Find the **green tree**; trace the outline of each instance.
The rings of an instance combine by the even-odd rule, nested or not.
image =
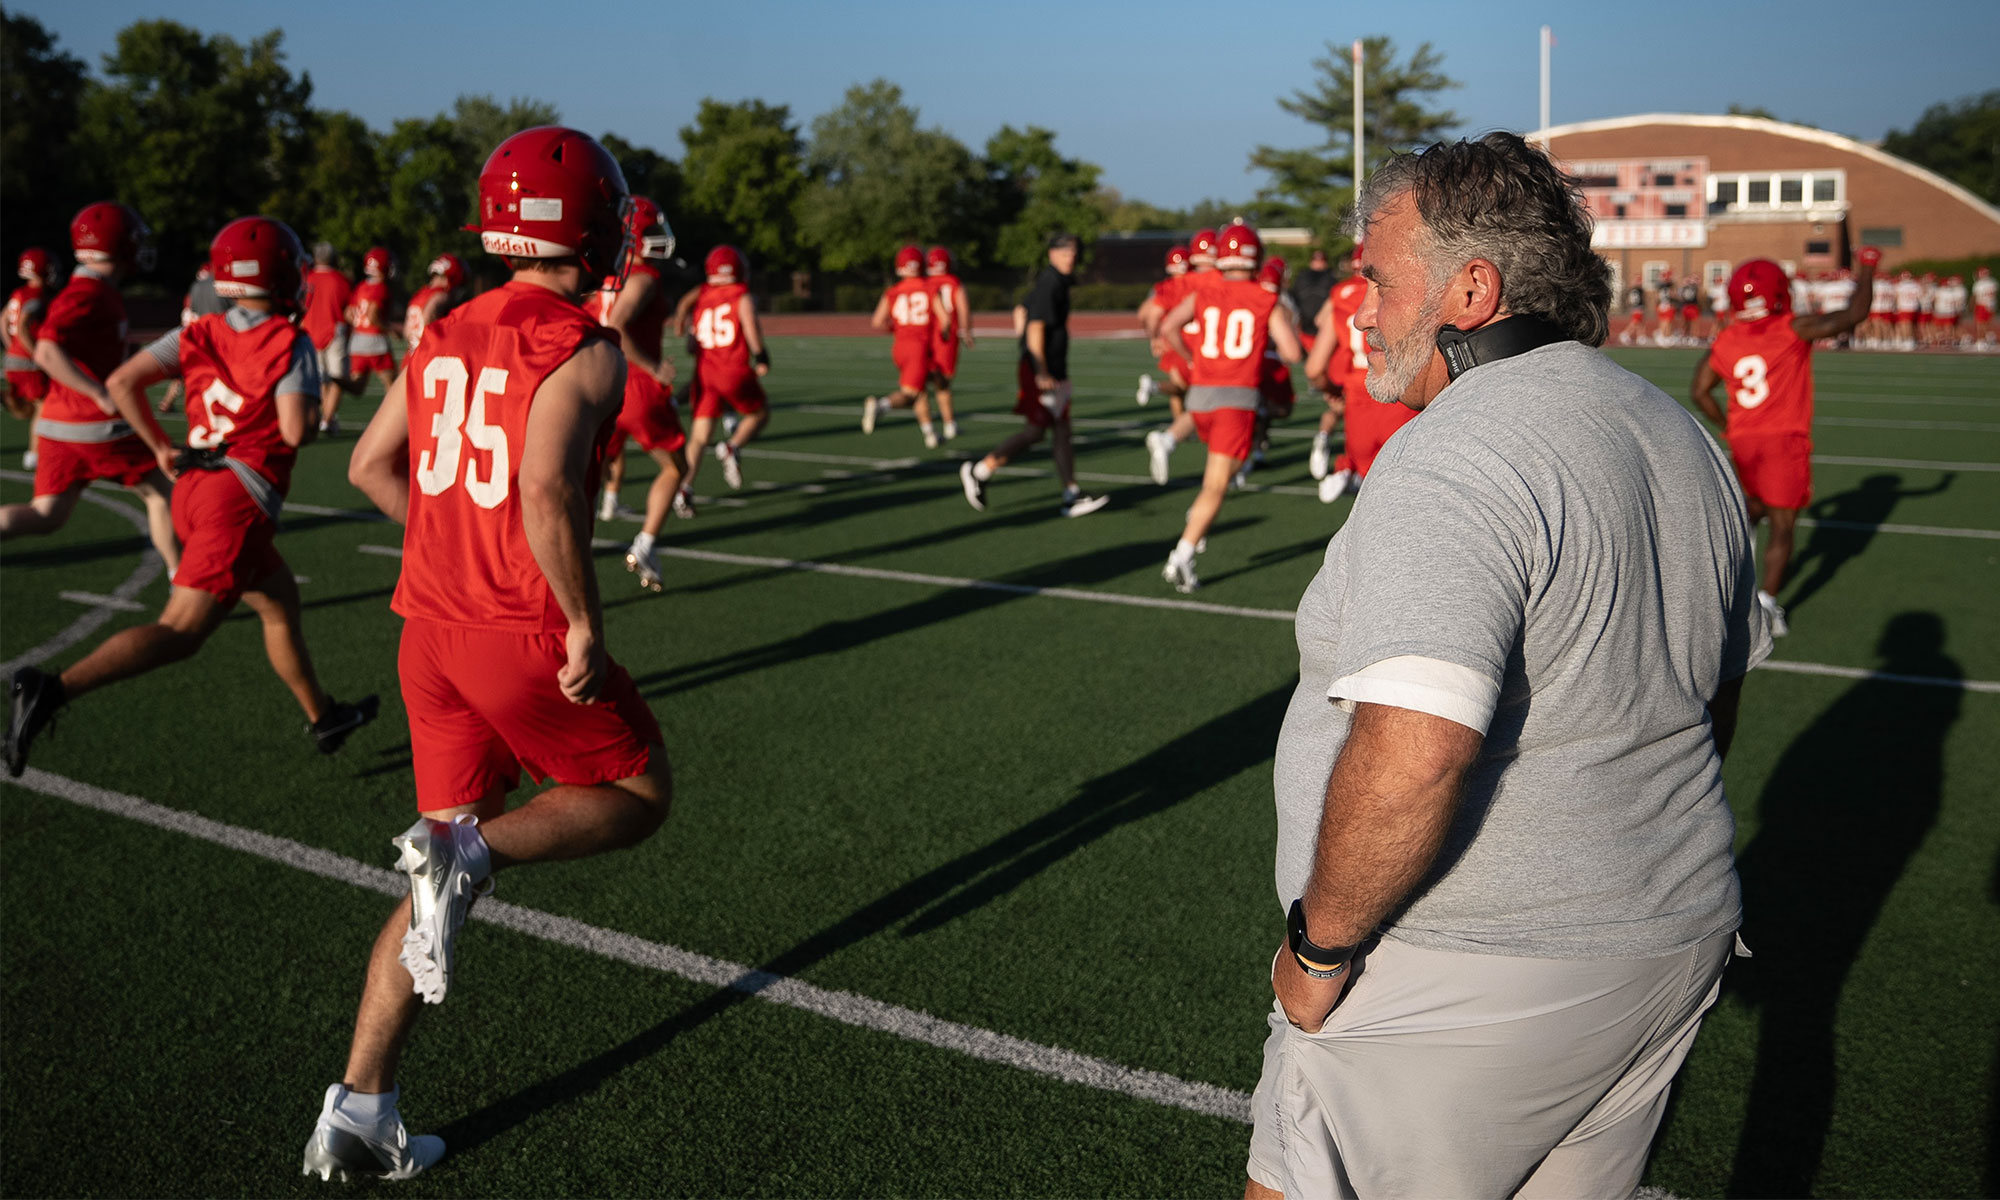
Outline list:
[[[1267,221],[1311,228],[1319,245],[1331,247],[1338,241],[1338,222],[1353,201],[1353,61],[1347,49],[1328,42],[1326,55],[1313,60],[1317,76],[1312,86],[1278,99],[1279,107],[1325,132],[1320,144],[1299,150],[1259,146],[1251,155],[1250,166],[1270,173],[1270,183],[1257,194],[1256,213]],[[1441,71],[1442,57],[1426,41],[1405,61],[1399,60],[1393,43],[1386,35],[1363,38],[1364,171],[1398,153],[1436,140],[1459,123],[1456,113],[1429,107],[1432,96],[1460,85]]]
[[[532,98],[514,97],[504,108],[492,96],[484,94],[463,94],[456,98],[450,118],[458,134],[471,148],[477,160],[473,165],[474,176],[487,157],[506,138],[525,129],[560,123],[560,112],[554,104]]]
[[[4,211],[4,263],[13,264],[21,250],[39,244],[60,258],[67,245],[67,224],[77,210],[94,199],[91,181],[75,154],[49,151],[68,143],[76,126],[80,102],[87,88],[83,61],[58,49],[54,37],[33,18],[0,12],[0,149],[0,211]]]
[[[217,228],[235,217],[268,210],[284,198],[287,182],[306,160],[309,146],[311,80],[308,76],[294,78],[284,64],[281,31],[273,30],[244,44],[224,35],[207,36],[170,20],[138,21],[120,31],[114,51],[104,58],[105,84],[88,90],[81,105],[75,150],[85,161],[96,163],[109,193],[138,209],[154,230],[161,261],[156,281],[171,290],[192,273]]]
[[[305,162],[280,188],[270,207],[270,214],[288,222],[307,244],[325,239],[346,254],[350,268],[365,247],[384,241],[396,230],[386,200],[386,173],[382,158],[381,137],[357,117],[343,111],[314,112],[307,133]]]
[[[1027,268],[1041,261],[1048,236],[1065,229],[1089,242],[1105,224],[1105,214],[1095,199],[1101,169],[1094,164],[1064,157],[1055,147],[1055,132],[1034,125],[1019,131],[1006,124],[987,141],[985,165],[991,197],[991,214],[997,229],[993,256],[1001,263]]]
[[[1991,203],[2000,204],[2000,89],[1928,107],[1909,132],[1890,131],[1885,138],[1881,148],[1944,176]]]
[[[789,268],[806,265],[800,240],[798,210],[807,182],[805,170],[806,149],[798,128],[791,121],[789,107],[750,100],[732,104],[704,98],[693,123],[678,131],[686,152],[681,166],[686,180],[685,200],[691,220],[710,232],[699,247],[689,247],[697,255],[723,241],[747,250],[756,269]]]
[[[465,256],[474,267],[484,264],[478,236],[462,229],[477,218],[477,177],[492,146],[473,142],[456,116],[441,113],[429,119],[400,119],[380,144],[385,186],[381,202],[387,226],[363,225],[371,235],[342,248],[350,254],[349,269],[356,265],[359,250],[371,244],[384,244],[406,265],[425,264],[446,250]]]
[[[807,159],[809,179],[796,208],[801,241],[819,252],[821,267],[833,271],[886,266],[898,246],[907,242],[941,242],[961,246],[969,243],[984,178],[977,162],[963,144],[941,130],[918,128],[918,110],[903,103],[901,89],[881,78],[849,88],[841,105],[813,120]]]

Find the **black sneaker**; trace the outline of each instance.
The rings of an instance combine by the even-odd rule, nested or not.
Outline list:
[[[25,769],[28,751],[34,739],[50,725],[57,710],[64,704],[66,697],[59,676],[46,674],[32,667],[23,667],[15,672],[11,682],[11,710],[5,751],[8,776],[18,778]]]
[[[379,710],[379,697],[371,693],[355,703],[334,702],[326,714],[317,722],[308,725],[307,730],[321,753],[330,755],[338,751],[351,733],[374,720]]]

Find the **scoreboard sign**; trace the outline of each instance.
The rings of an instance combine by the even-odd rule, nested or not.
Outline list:
[[[1633,159],[1570,162],[1562,165],[1581,182],[1585,201],[1595,221],[1592,245],[1599,249],[1700,248],[1706,245],[1707,162],[1705,158],[1663,160]]]

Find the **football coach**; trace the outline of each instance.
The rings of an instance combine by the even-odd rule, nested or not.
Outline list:
[[[1603,357],[1611,289],[1576,182],[1517,134],[1496,133],[1396,158],[1368,180],[1349,219],[1370,287],[1356,322],[1368,339],[1370,397],[1421,411],[1387,445],[1297,609],[1300,679],[1276,747],[1277,893],[1287,926],[1271,968],[1276,999],[1256,1097],[1246,1196],[1630,1196],[1637,1188],[1670,1085],[1715,997],[1741,913],[1722,770],[1743,675],[1767,654],[1745,506],[1724,453],[1671,397]]]

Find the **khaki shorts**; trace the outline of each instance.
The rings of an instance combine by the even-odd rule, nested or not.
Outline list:
[[[348,341],[346,336],[337,334],[326,346],[318,351],[322,376],[325,382],[345,382],[349,377],[349,362]]]
[[[1273,1004],[1263,1072],[1252,1102],[1254,1127],[1247,1170],[1250,1178],[1291,1198],[1377,1196],[1631,1196],[1638,1186],[1670,1086],[1718,989],[1735,936],[1724,931],[1674,955],[1642,960],[1544,959],[1427,950],[1385,938],[1364,949],[1355,981],[1320,1033],[1302,1033]]]

